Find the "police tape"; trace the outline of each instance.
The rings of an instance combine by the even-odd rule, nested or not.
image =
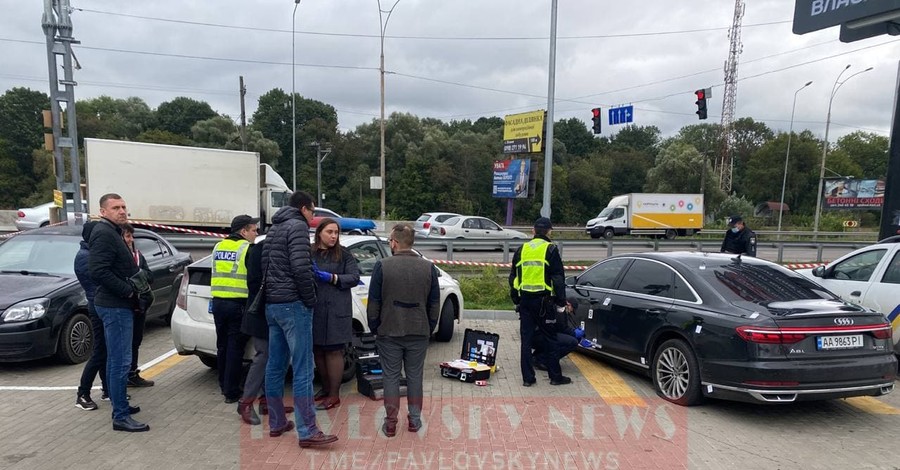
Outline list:
[[[429,259],[435,264],[451,266],[478,267],[488,267],[507,268],[511,268],[511,263],[480,262],[464,261],[454,261],[434,259]],[[564,266],[564,270],[575,270],[582,271],[586,270],[589,266],[577,265],[570,266]]]
[[[128,220],[133,225],[137,225],[156,228],[178,232],[209,236],[219,238],[224,238],[228,235],[224,234],[211,232],[164,225],[148,222],[136,220]]]

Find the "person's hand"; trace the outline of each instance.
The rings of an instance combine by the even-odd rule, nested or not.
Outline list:
[[[564,305],[562,306],[557,306],[556,308],[556,312],[561,314],[562,313],[566,312],[566,306]]]
[[[580,328],[576,328],[574,331],[575,336],[576,340],[581,340],[584,336],[584,330]]]
[[[317,268],[314,272],[317,279],[318,280],[322,282],[329,283],[332,281],[332,274],[327,272],[321,271],[320,272]]]

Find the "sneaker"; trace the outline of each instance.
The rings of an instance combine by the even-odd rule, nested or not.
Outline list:
[[[101,396],[101,400],[104,401],[109,401],[110,399],[107,391],[103,390]],[[126,398],[127,400],[131,400],[131,396],[128,394],[126,394]]]
[[[76,407],[86,411],[97,410],[99,406],[91,399],[90,395],[83,395],[77,397],[76,403]]]
[[[127,386],[132,387],[150,387],[155,385],[155,381],[145,379],[139,376],[139,371],[129,375]]]

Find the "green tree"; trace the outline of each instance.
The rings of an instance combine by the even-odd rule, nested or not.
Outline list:
[[[181,135],[191,138],[191,128],[196,122],[212,118],[217,115],[207,102],[199,101],[186,97],[178,97],[170,101],[161,103],[155,112],[154,127],[158,129]]]
[[[599,149],[599,142],[587,128],[582,121],[576,118],[567,119],[556,122],[554,126],[554,137],[564,145],[568,154],[580,156],[585,156],[594,151]]]
[[[139,134],[134,141],[141,142],[171,145],[189,146],[193,146],[193,141],[189,138],[180,134],[176,134],[168,131],[157,129],[150,129]]]
[[[25,88],[16,87],[9,90],[0,97],[0,140],[5,141],[5,149],[6,157],[16,163],[16,171],[9,173],[12,169],[7,161],[3,173],[15,175],[14,184],[7,188],[10,192],[8,197],[15,201],[27,195],[33,190],[35,177],[33,166],[32,151],[42,147],[44,130],[43,125],[42,111],[50,106],[49,96],[43,93]]]
[[[100,97],[79,101],[76,108],[79,142],[82,147],[84,138],[97,138],[117,140],[134,140],[144,131],[149,128],[153,119],[153,112],[150,108],[142,99],[135,97],[124,99],[118,99],[107,96]]]
[[[834,153],[842,153],[846,155],[861,168],[860,174],[849,173],[861,179],[877,178],[886,176],[888,163],[889,141],[888,137],[862,131],[857,131],[839,138]]]
[[[701,176],[704,169],[705,162],[703,157],[694,146],[681,141],[675,141],[669,145],[663,148],[657,156],[655,166],[648,171],[645,189],[648,192],[673,193],[694,193],[699,192],[701,183]],[[711,172],[711,167],[706,170]]]
[[[733,168],[732,173],[732,190],[741,193],[748,189],[748,185],[755,185],[753,181],[748,181],[745,176],[747,168],[752,157],[759,149],[774,138],[774,133],[765,123],[756,121],[748,117],[744,117],[734,121],[732,129],[734,140],[732,150]]]
[[[218,148],[232,150],[242,150],[242,145],[239,127],[230,118],[223,116],[217,116],[210,119],[199,121],[192,127],[193,142],[197,147]],[[247,151],[259,152],[261,163],[273,163],[277,162],[282,153],[275,142],[266,138],[257,130],[247,130]]]
[[[624,127],[616,134],[612,136],[610,144],[612,148],[621,151],[629,149],[646,153],[654,158],[660,139],[660,130],[655,126],[639,126],[631,124]]]
[[[792,137],[785,193],[785,202],[789,207],[792,214],[813,213],[816,203],[816,195],[818,188],[818,170],[821,159],[821,143],[808,130]],[[746,172],[746,188],[743,194],[751,201],[758,203],[769,201],[779,201],[784,173],[785,160],[787,147],[787,133],[782,133],[762,146],[750,159]]]

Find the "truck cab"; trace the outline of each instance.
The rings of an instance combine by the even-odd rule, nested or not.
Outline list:
[[[261,163],[259,172],[260,176],[260,224],[264,230],[272,224],[272,219],[277,211],[282,207],[288,204],[292,192],[283,179],[269,164]]]
[[[628,196],[619,196],[612,199],[604,209],[599,213],[597,217],[588,221],[586,225],[586,231],[592,238],[596,239],[602,237],[610,239],[617,235],[622,235],[627,234],[629,230],[628,223]]]

